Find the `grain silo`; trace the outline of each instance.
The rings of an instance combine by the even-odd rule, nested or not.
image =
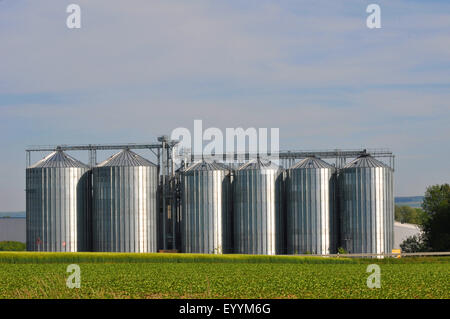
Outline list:
[[[258,158],[247,163],[238,168],[235,172],[233,185],[234,193],[234,250],[236,253],[249,254],[262,254],[271,255],[282,253],[284,249],[284,219],[282,207],[282,180],[283,176],[282,171],[278,166],[270,162],[261,160]]]
[[[287,213],[287,250],[288,254],[303,254],[307,253],[318,254],[326,254],[335,253],[338,232],[336,211],[334,198],[335,176],[335,168],[322,160],[314,157],[310,157],[304,159],[290,167],[287,172],[286,185]]]
[[[91,177],[89,167],[58,149],[35,164],[26,169],[26,216],[27,250],[34,251],[66,252],[89,251],[91,240]]]
[[[231,194],[230,171],[225,165],[214,162],[210,163],[203,161],[193,164],[181,172],[181,188],[182,208],[181,231],[181,248],[182,252],[191,253],[213,253],[217,254],[230,252],[232,231],[231,226]]]
[[[374,254],[391,253],[393,246],[394,205],[393,188],[393,173],[392,169],[383,163],[366,154],[364,154],[346,165],[342,170],[339,177],[340,196],[341,232],[341,244],[344,249],[351,253],[369,253]]]
[[[125,149],[111,157],[93,169],[93,251],[114,252],[156,252],[157,248],[157,166],[132,151]]]

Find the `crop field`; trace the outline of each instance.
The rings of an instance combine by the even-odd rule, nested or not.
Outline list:
[[[229,255],[223,256],[203,255],[165,254],[39,253],[0,253],[0,298],[446,298],[450,298],[450,257],[441,257],[386,259],[382,260],[374,259],[329,258],[311,257]],[[79,264],[81,271],[81,287],[69,289],[66,285],[66,281],[70,274],[66,272],[68,264]],[[374,263],[379,265],[381,270],[381,288],[368,288],[366,282],[369,275],[366,271],[367,266]]]

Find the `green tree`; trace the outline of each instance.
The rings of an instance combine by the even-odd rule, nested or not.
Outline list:
[[[450,201],[450,184],[444,184],[442,185],[434,185],[427,188],[422,205],[423,210],[430,215],[434,214],[441,206],[449,205]]]
[[[450,250],[450,184],[445,184],[441,185],[434,185],[427,188],[422,206],[427,216],[425,217],[421,227],[424,234],[424,240],[429,247],[434,251],[446,251]]]
[[[414,235],[409,237],[400,244],[400,247],[402,251],[407,253],[422,252],[428,251],[430,250],[427,244],[424,240],[423,235]]]
[[[423,231],[425,235],[427,243],[431,247],[433,251],[450,251],[450,205],[447,203],[435,208],[435,210],[429,219],[424,223],[423,227]]]
[[[26,246],[24,243],[13,241],[4,241],[0,242],[0,251],[22,251],[26,250]]]
[[[414,208],[407,206],[397,206],[396,204],[395,209],[395,220],[400,222],[403,223],[408,223],[420,225],[422,224],[426,217],[425,216],[426,214],[422,209],[418,208]]]

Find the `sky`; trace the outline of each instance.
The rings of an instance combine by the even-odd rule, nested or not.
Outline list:
[[[306,150],[374,148],[389,148],[396,155],[395,196],[422,195],[428,185],[449,182],[450,90],[450,2],[446,1],[282,0],[277,1],[255,0],[170,0],[97,1],[79,0],[0,0],[0,159],[0,211],[20,211],[25,209],[25,149],[31,145],[148,142],[179,127],[193,128],[194,119],[202,119],[204,127],[280,128],[280,149]],[[68,29],[66,8],[71,2],[81,6],[81,29]],[[381,9],[381,29],[368,29],[366,7],[371,3],[378,3]],[[38,153],[32,157],[34,163],[45,155]],[[87,154],[79,154],[79,160],[87,161]],[[107,155],[99,154],[99,161]]]

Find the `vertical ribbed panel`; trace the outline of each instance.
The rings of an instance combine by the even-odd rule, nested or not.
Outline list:
[[[343,169],[340,175],[341,203],[341,244],[348,252],[355,253],[390,253],[393,247],[394,211],[393,184],[393,173],[391,169],[387,167],[348,167]]]
[[[91,175],[88,168],[82,167],[45,167],[28,168],[26,172],[26,217],[27,239],[27,250],[34,251],[69,252],[86,251],[91,250]]]
[[[327,254],[334,253],[336,249],[337,235],[337,219],[334,198],[335,177],[333,168],[294,168],[288,170],[286,184],[287,210],[287,250],[288,254],[302,254],[306,253],[319,254]]]
[[[282,177],[281,170],[268,168],[269,169],[249,169],[237,170],[235,174],[234,187],[234,247],[236,253],[249,254],[261,254],[272,255],[283,252],[283,221],[281,201],[282,191]]]
[[[231,239],[230,192],[230,179],[228,171],[224,170],[190,170],[182,173],[182,215],[181,228],[182,252],[191,253],[213,253],[217,254],[230,252]]]
[[[102,166],[93,169],[94,196],[93,201],[93,245],[94,251],[105,252],[157,252],[157,204],[156,200],[157,186],[157,168],[153,166]]]

